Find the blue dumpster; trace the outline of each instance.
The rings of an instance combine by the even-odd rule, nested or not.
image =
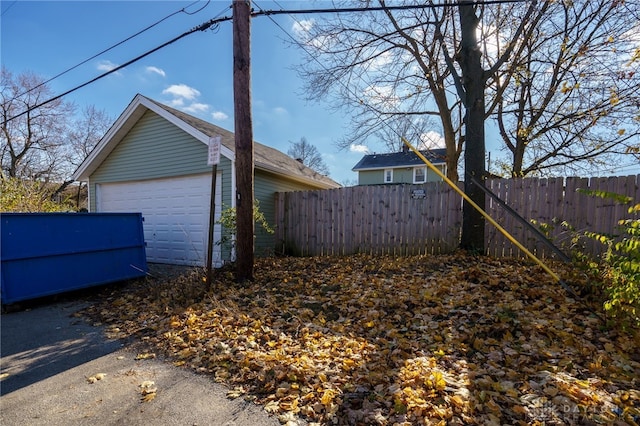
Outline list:
[[[129,279],[146,276],[147,268],[141,213],[1,213],[0,218],[1,303],[6,304]]]

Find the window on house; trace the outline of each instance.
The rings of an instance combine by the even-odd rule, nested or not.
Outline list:
[[[385,169],[384,172],[384,183],[392,183],[393,181],[393,170],[391,169]]]
[[[426,167],[415,167],[414,170],[414,180],[413,178],[414,183],[422,183],[426,182]]]

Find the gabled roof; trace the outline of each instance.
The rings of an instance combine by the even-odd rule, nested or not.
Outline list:
[[[203,143],[208,144],[209,138],[215,136],[221,136],[222,149],[221,154],[233,161],[235,160],[235,138],[232,132],[138,94],[134,98],[90,154],[74,173],[74,180],[87,181],[90,175],[94,172],[145,113],[149,110],[159,115]],[[341,186],[330,178],[319,173],[287,155],[277,150],[254,141],[254,164],[257,169],[279,174],[295,180],[301,181],[328,188]]]
[[[382,169],[389,168],[414,167],[425,164],[413,151],[406,150],[400,152],[377,154],[369,154],[364,156],[352,169],[353,171]],[[433,149],[435,150],[419,151],[423,156],[433,164],[444,164],[446,157],[446,149]]]

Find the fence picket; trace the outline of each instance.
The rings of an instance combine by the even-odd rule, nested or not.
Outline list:
[[[433,254],[450,252],[459,246],[462,217],[462,199],[456,192],[441,181],[419,185],[395,185],[361,186],[324,190],[277,193],[275,197],[276,252],[300,255],[345,255],[357,253],[404,255],[424,253]],[[613,234],[619,220],[632,217],[627,211],[630,205],[612,199],[585,195],[577,189],[605,191],[630,197],[640,203],[640,175],[603,178],[495,179],[486,181],[486,186],[526,220],[551,225],[550,236],[554,243],[567,253],[571,235],[561,223],[565,222],[579,232],[590,231]],[[540,256],[553,256],[552,252],[533,235],[528,228],[516,220],[488,196],[485,208],[490,215],[528,249]],[[498,257],[521,257],[525,255],[491,225],[487,224],[485,230],[487,254]],[[583,239],[585,252],[599,254],[603,247],[588,239]],[[416,190],[424,191],[424,197],[412,197]]]

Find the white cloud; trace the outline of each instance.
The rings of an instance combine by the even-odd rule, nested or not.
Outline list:
[[[207,112],[209,108],[209,105],[207,104],[202,103],[194,102],[183,108],[183,111],[190,113],[198,113]]]
[[[363,94],[369,98],[370,102],[379,107],[385,107],[391,109],[396,109],[400,102],[400,100],[396,93],[394,88],[390,85],[385,86],[383,85],[372,85],[364,89]]]
[[[309,20],[295,21],[290,30],[294,33],[295,38],[301,42],[299,43],[305,44],[310,47],[320,50],[329,46],[333,39],[331,36],[321,35],[316,35],[315,38],[312,34],[312,30],[315,24],[314,18]]]
[[[367,146],[366,145],[356,144],[351,144],[348,151],[357,153],[368,154],[369,152],[369,150]]]
[[[216,111],[211,114],[211,115],[214,120],[219,121],[223,121],[228,119],[229,117],[227,114],[221,111]]]
[[[429,131],[420,135],[420,149],[428,149],[445,148],[445,142],[444,137],[437,132],[433,131]]]
[[[172,99],[168,100],[169,105],[190,114],[199,115],[206,113],[210,110],[211,106],[208,104],[197,101],[201,94],[198,90],[184,84],[174,84],[162,91],[162,95],[168,95],[172,96]]]
[[[369,62],[371,72],[372,71],[381,71],[385,69],[389,65],[393,62],[394,59],[390,51],[384,51]]]
[[[309,20],[302,20],[294,22],[291,29],[294,34],[297,38],[306,39],[315,22],[314,18]]]
[[[288,113],[288,112],[285,108],[281,107],[275,107],[273,110],[274,113],[278,115],[287,115]]]
[[[169,103],[172,107],[180,109],[184,106],[184,99],[180,98],[175,98],[171,100],[170,99]]]
[[[184,84],[179,84],[175,85],[171,85],[161,93],[165,94],[169,94],[179,98],[182,98],[188,100],[193,100],[200,96],[200,92],[194,88],[188,86]]]
[[[117,67],[119,65],[112,63],[113,62],[107,60],[103,60],[98,63],[97,68],[100,71],[110,71]]]
[[[148,73],[155,73],[163,77],[166,77],[166,75],[165,71],[161,69],[154,66],[147,66],[144,70]]]

